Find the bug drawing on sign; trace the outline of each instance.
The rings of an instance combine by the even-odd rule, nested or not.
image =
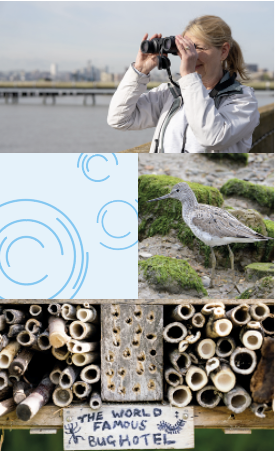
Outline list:
[[[81,427],[78,427],[78,423],[75,423],[75,427],[73,424],[68,424],[70,425],[65,426],[65,429],[69,432],[64,432],[67,434],[71,434],[71,436],[68,443],[70,444],[71,443],[71,439],[73,439],[74,443],[77,444],[78,444],[79,441],[78,438],[83,438],[81,439],[85,440],[84,437],[80,436],[81,435],[76,435],[81,429]]]

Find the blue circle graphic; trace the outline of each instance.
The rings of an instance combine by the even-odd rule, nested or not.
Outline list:
[[[124,200],[114,200],[107,203],[102,207],[98,213],[97,218],[97,223],[99,223],[100,214],[104,209],[106,207],[111,204],[116,203],[123,203],[131,207],[134,211],[137,217],[138,217],[138,212],[136,208],[130,203]],[[104,224],[104,219],[107,213],[107,209],[106,209],[103,214],[101,220],[101,224],[104,231],[108,236],[117,240],[120,240],[127,237],[132,233],[130,232],[120,236],[116,236],[109,233],[106,228]],[[138,241],[137,239],[135,242],[125,247],[112,247],[100,242],[100,244],[106,248],[113,250],[124,250],[128,249],[132,247],[139,242]],[[134,201],[138,203],[136,199]]]
[[[77,163],[77,168],[80,168],[80,165],[83,173],[86,178],[93,182],[101,182],[105,181],[110,178],[110,175],[108,175],[104,178],[100,179],[95,179],[90,177],[88,174],[90,172],[89,165],[90,161],[94,158],[99,158],[97,157],[104,159],[105,163],[109,161],[107,157],[103,154],[93,154],[92,156],[88,157],[87,153],[84,157],[84,153],[80,153]],[[110,156],[110,155],[114,157],[116,165],[118,165],[118,160],[115,154],[116,153],[107,154]],[[82,164],[80,164],[82,159],[83,157]]]
[[[68,289],[70,282],[75,274],[76,279],[75,282],[70,284],[73,292],[69,299],[74,298],[81,288],[86,277],[89,263],[89,252],[85,254],[83,244],[79,233],[75,225],[67,215],[59,209],[51,204],[40,200],[30,199],[19,199],[6,202],[0,205],[0,209],[6,206],[14,204],[21,204],[16,208],[17,212],[31,208],[36,213],[36,205],[47,207],[53,211],[54,219],[58,225],[62,227],[61,232],[64,232],[60,235],[67,237],[71,246],[73,252],[73,256],[71,268],[69,275],[54,294],[48,297],[46,295],[41,298],[54,299],[63,292],[63,290]],[[19,228],[21,225],[27,227],[32,223],[40,225],[43,229],[47,229],[53,236],[60,251],[61,256],[65,255],[64,247],[62,243],[62,239],[48,224],[37,219],[29,218],[19,218],[0,227],[0,235],[3,231],[5,237],[0,244],[0,270],[5,278],[16,285],[31,286],[37,285],[44,281],[48,276],[47,274],[40,279],[33,282],[24,283],[11,278],[7,272],[3,268],[4,260],[2,256],[4,255],[7,267],[11,268],[11,264],[9,258],[9,253],[12,246],[20,240],[32,240],[39,244],[41,248],[45,248],[44,244],[36,237],[29,235],[24,235],[18,236],[10,242],[9,237],[10,226],[15,226]],[[3,245],[7,246],[6,253],[3,252]],[[0,216],[0,221],[4,218]],[[5,299],[1,295],[0,299]]]

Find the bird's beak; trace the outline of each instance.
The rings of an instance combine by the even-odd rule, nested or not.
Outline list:
[[[170,198],[170,193],[168,194],[163,196],[159,198],[153,199],[146,202],[151,202],[165,199]]]

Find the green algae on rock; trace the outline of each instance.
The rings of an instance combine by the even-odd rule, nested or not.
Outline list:
[[[267,236],[273,239],[266,242],[266,245],[264,259],[262,259],[266,262],[268,262],[274,259],[274,225],[274,221],[268,220],[264,220],[265,225],[267,232]]]
[[[270,299],[274,298],[274,277],[265,277],[261,279],[252,287],[244,291],[237,299]]]
[[[229,196],[233,195],[238,196],[238,195],[252,200],[256,200],[260,205],[267,207],[272,208],[274,204],[274,187],[265,186],[248,182],[243,180],[235,179],[230,179],[224,184],[220,190],[225,196]]]
[[[205,156],[210,159],[222,162],[226,159],[240,163],[246,165],[248,164],[248,160],[249,154],[247,153],[206,153]]]
[[[274,264],[272,263],[250,263],[252,264],[246,266],[245,268],[246,276],[247,280],[252,281],[256,281],[264,277],[271,276],[275,275],[274,274]]]
[[[186,290],[193,289],[198,293],[198,296],[203,295],[207,296],[207,293],[202,283],[201,279],[193,268],[185,260],[162,256],[157,255],[146,260],[139,261],[139,272],[143,272],[145,277],[150,285],[155,287],[158,291],[167,291],[171,294],[176,293],[181,293]]]

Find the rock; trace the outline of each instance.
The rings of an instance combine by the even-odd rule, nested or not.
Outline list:
[[[256,282],[259,279],[264,278],[262,277],[273,276],[274,274],[274,264],[272,263],[253,263],[245,267],[246,277],[248,281]]]
[[[206,156],[210,159],[222,162],[224,162],[224,160],[231,160],[237,162],[237,163],[247,165],[248,161],[249,154],[247,153],[207,153]]]
[[[201,277],[202,283],[205,288],[208,288],[210,285],[211,280],[207,275],[206,277],[205,275]]]
[[[270,207],[268,208],[273,208],[274,202],[274,188],[267,186],[252,183],[234,178],[235,179],[230,179],[227,183],[223,185],[221,189],[220,188],[221,193],[227,196],[233,195],[237,195],[245,197],[249,199],[256,200],[260,205]]]
[[[152,254],[144,252],[139,252],[139,256],[143,258],[148,258],[152,257]]]
[[[139,274],[142,273],[149,285],[153,287],[157,291],[166,291],[170,294],[179,294],[186,290],[191,291],[193,296],[208,296],[200,278],[193,268],[184,260],[161,256],[155,256],[153,257],[139,262]]]
[[[265,277],[261,279],[255,284],[255,285],[242,293],[237,299],[270,299],[274,298],[274,277]]]

